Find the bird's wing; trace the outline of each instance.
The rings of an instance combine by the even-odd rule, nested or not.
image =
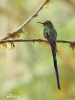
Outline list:
[[[48,34],[47,32],[46,37],[51,46],[51,48],[55,51],[56,51],[56,47],[52,39]]]

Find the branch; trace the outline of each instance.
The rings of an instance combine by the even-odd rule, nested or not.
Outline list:
[[[47,2],[50,2],[50,0],[45,0],[40,6],[29,19],[26,20],[19,28],[14,31],[14,32],[18,32],[22,30],[23,27],[31,21],[34,17],[38,16],[38,13],[43,7]]]
[[[14,31],[11,33],[7,33],[7,35],[1,40],[6,40],[12,37],[12,38],[17,37],[15,36],[19,33],[18,39],[20,37],[20,33],[24,32],[22,30],[23,26],[24,27],[35,17],[37,17],[39,12],[43,7],[45,5],[49,2],[51,1],[49,0],[45,0],[40,6],[34,13],[31,17],[26,20],[23,24]]]
[[[32,42],[35,43],[33,42],[45,43],[49,44],[50,43],[46,40],[38,39],[30,39],[32,40],[26,39],[28,40],[22,39],[15,39],[13,40],[0,40],[0,48],[4,50],[7,48],[7,43],[10,43],[11,47],[10,49],[14,48],[15,47],[14,42]],[[73,51],[75,48],[75,41],[72,41],[60,40],[55,41],[59,43],[64,43],[69,44],[69,46]]]
[[[48,43],[48,41],[47,40],[37,39],[30,39],[32,40],[26,39],[16,39],[14,40],[0,40],[0,43],[13,42],[34,42],[32,43],[37,42],[43,42]],[[55,42],[62,43],[71,44],[75,44],[75,41],[70,41],[62,40],[58,40]]]

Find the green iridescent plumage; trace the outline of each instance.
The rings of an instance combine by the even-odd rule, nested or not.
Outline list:
[[[39,22],[37,23],[43,24],[44,28],[43,33],[44,36],[48,41],[51,47],[52,51],[53,59],[54,65],[56,76],[57,81],[58,89],[60,89],[60,84],[58,72],[57,64],[56,51],[56,43],[57,33],[51,21],[46,21],[43,23]]]

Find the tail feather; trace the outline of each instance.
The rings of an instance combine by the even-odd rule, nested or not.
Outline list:
[[[52,51],[53,59],[54,65],[56,76],[58,89],[60,89],[60,84],[58,71],[57,64],[56,51],[56,42],[54,41],[53,43],[53,41],[47,33],[47,39],[51,47]]]
[[[54,65],[56,76],[57,81],[58,89],[60,89],[60,84],[58,71],[57,65],[56,52],[57,51],[52,50],[53,59],[54,63]]]

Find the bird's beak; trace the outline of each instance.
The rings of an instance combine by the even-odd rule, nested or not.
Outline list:
[[[37,23],[43,24],[45,23],[38,22]]]

